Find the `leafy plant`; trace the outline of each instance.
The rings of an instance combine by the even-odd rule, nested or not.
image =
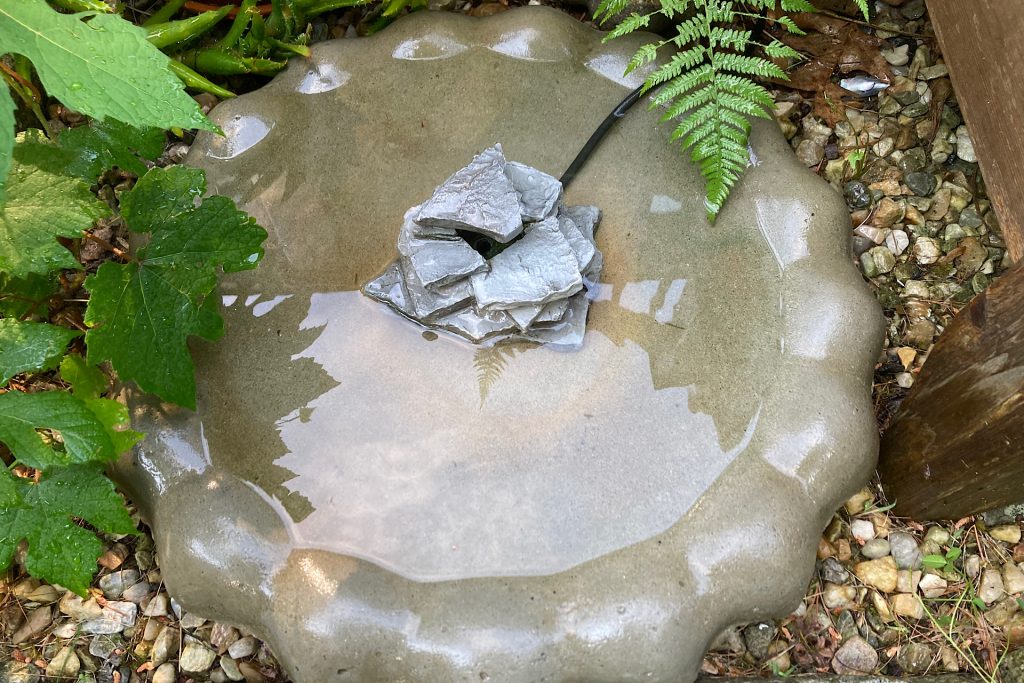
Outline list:
[[[0,0],[0,45],[16,54],[0,63],[4,79],[44,128],[15,133],[14,103],[7,89],[0,87],[0,165],[10,170],[0,211],[0,447],[4,468],[0,469],[0,570],[8,566],[21,543],[27,543],[25,565],[30,573],[84,595],[103,547],[95,531],[130,535],[136,528],[104,468],[143,437],[130,429],[127,408],[105,397],[110,381],[97,365],[107,360],[120,376],[188,408],[195,405],[193,367],[185,343],[191,334],[214,339],[223,331],[213,292],[218,272],[256,267],[266,232],[224,197],[205,197],[205,177],[199,169],[153,168],[153,161],[164,149],[167,127],[184,126],[215,130],[169,69],[169,61],[148,41],[145,32],[116,16],[94,12],[63,16],[39,0]],[[99,117],[87,125],[52,134],[40,112],[46,95],[35,86],[32,65],[44,89],[70,107]],[[148,243],[131,255],[92,233],[99,219],[148,236]],[[85,240],[101,244],[110,257],[93,274],[85,275],[79,249]],[[89,295],[84,311],[57,319],[51,312],[81,301],[83,284]],[[111,192],[101,200],[96,192],[117,177],[120,203]],[[94,0],[61,0],[60,5],[80,9]],[[140,176],[133,188],[128,173]]]
[[[962,551],[960,547],[950,546],[944,555],[932,554],[923,556],[922,563],[924,567],[944,571],[956,571],[954,563],[961,555]]]
[[[5,67],[0,73],[9,86],[37,115],[44,129],[48,126],[36,99],[28,63],[32,65],[46,91],[73,110],[101,120],[110,118],[135,126],[217,129],[202,113],[194,100],[185,93],[181,83],[168,68],[168,58],[147,41],[146,32],[117,16],[93,13],[66,15],[55,11],[43,0],[0,0],[0,44],[4,53],[21,56],[15,69]],[[8,173],[14,140],[14,103],[8,90],[0,87],[0,184]]]
[[[776,12],[810,12],[816,9],[806,0],[660,0],[660,9],[646,14],[633,14],[621,20],[606,36],[607,41],[648,27],[653,17],[660,15],[676,23],[676,35],[669,39],[648,43],[639,48],[627,66],[627,74],[656,60],[660,49],[672,45],[676,52],[648,75],[644,84],[644,92],[658,91],[651,98],[651,107],[665,107],[661,120],[677,122],[670,139],[680,142],[705,179],[705,206],[709,220],[714,220],[741,174],[751,162],[748,144],[751,117],[770,118],[774,103],[767,89],[754,80],[760,78],[787,79],[785,71],[772,61],[799,58],[800,54],[775,38],[763,43],[754,37],[752,30],[741,27],[743,20],[762,20],[792,33],[803,33],[791,17]],[[595,19],[603,23],[622,12],[629,0],[603,0],[595,13]],[[867,0],[855,0],[866,18],[869,13]],[[754,48],[761,48],[764,56],[750,54]]]

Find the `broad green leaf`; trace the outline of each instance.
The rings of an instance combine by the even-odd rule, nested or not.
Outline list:
[[[70,464],[109,461],[117,458],[118,452],[105,426],[83,401],[64,391],[48,391],[31,394],[12,391],[0,395],[0,442],[5,443],[18,461],[32,468],[44,470],[51,467]],[[52,439],[46,439],[36,430],[51,430],[59,433],[64,447],[58,450]]]
[[[15,478],[6,468],[0,468],[0,500],[0,510],[16,506],[21,504],[21,498],[20,491]]]
[[[72,254],[56,240],[58,236],[77,237],[97,219],[110,213],[108,206],[95,198],[85,183],[73,177],[58,175],[14,161],[7,185],[7,200],[0,212],[0,270],[15,278],[24,278],[33,273],[42,274],[61,268],[76,269],[81,267]]]
[[[14,113],[16,106],[6,85],[0,84],[0,186],[1,186],[9,171],[14,143],[15,129],[15,122]],[[2,186],[0,188],[0,201],[3,201]]]
[[[947,561],[945,557],[941,555],[925,555],[922,560],[923,565],[928,568],[935,569],[940,569],[946,566]]]
[[[4,317],[0,322],[0,387],[4,387],[14,375],[28,371],[47,370],[55,368],[70,340],[80,335],[78,331],[41,322],[22,322]]]
[[[113,120],[95,122],[67,130],[59,135],[59,145],[73,156],[67,166],[67,172],[92,182],[104,171],[114,167],[141,176],[148,168],[142,161],[156,159],[163,150],[166,135],[158,128],[138,128]]]
[[[168,67],[168,58],[148,42],[145,31],[116,15],[62,14],[50,8],[44,0],[0,0],[0,45],[3,52],[21,54],[32,62],[46,91],[71,109],[98,119],[112,118],[136,126],[151,126],[165,129],[174,127],[216,130]]]
[[[215,340],[222,332],[222,320],[216,310],[216,299],[208,297],[214,290],[218,267],[227,272],[253,268],[262,257],[261,245],[267,232],[226,198],[212,195],[197,205],[195,200],[205,191],[205,179],[201,170],[176,167],[150,170],[121,200],[122,216],[130,230],[152,235],[130,264],[106,263],[84,283],[91,296],[86,312],[88,359],[93,365],[107,359],[121,378],[133,380],[143,389],[178,405],[195,408],[194,369],[187,345],[190,335]]]
[[[96,367],[88,365],[82,356],[72,354],[64,357],[60,366],[61,377],[71,385],[73,395],[84,403],[103,425],[117,453],[124,453],[143,438],[144,434],[128,429],[130,419],[127,407],[118,401],[100,397],[107,392],[109,382],[105,374]]]
[[[79,355],[68,355],[61,361],[60,368],[61,378],[71,386],[72,393],[80,399],[89,399],[98,398],[107,392],[109,385],[108,377],[98,368],[90,365]]]
[[[948,549],[945,555],[947,562],[953,562],[960,557],[962,553],[962,549],[954,546]]]
[[[988,608],[987,604],[981,598],[976,596],[972,599],[972,603],[978,610],[982,611],[986,611]]]
[[[29,543],[25,567],[33,576],[64,586],[80,595],[85,595],[96,569],[96,561],[103,550],[102,544],[94,533],[79,526],[74,520],[81,519],[103,531],[122,534],[136,534],[135,527],[112,483],[104,475],[100,467],[95,465],[77,465],[43,473],[39,482],[12,477],[7,471],[0,472],[0,476],[13,480],[21,499],[16,505],[0,509],[0,569],[9,566],[18,543],[24,538]],[[11,487],[9,481],[0,486],[0,491]]]
[[[57,290],[59,286],[56,276],[52,274],[43,275],[33,274],[23,279],[12,278],[8,274],[0,273],[0,315],[8,317],[21,319],[27,316],[38,316],[43,319],[48,318],[49,310],[48,302],[50,298]]]

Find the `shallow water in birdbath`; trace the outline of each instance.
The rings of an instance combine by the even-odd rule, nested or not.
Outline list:
[[[557,176],[605,113],[638,81],[619,76],[636,44],[601,46],[598,33],[553,10],[530,7],[481,20],[419,12],[372,38],[326,43],[259,92],[223,104],[212,114],[228,137],[200,137],[188,161],[207,170],[212,191],[230,195],[269,230],[266,259],[257,270],[226,277],[220,293],[227,334],[219,344],[196,343],[199,407],[195,414],[135,403],[149,438],[119,472],[157,529],[166,581],[189,610],[247,625],[268,638],[297,681],[376,680],[671,680],[691,678],[708,639],[736,618],[785,611],[803,592],[818,534],[835,504],[859,485],[872,468],[877,439],[867,399],[881,316],[848,260],[845,204],[796,162],[779,133],[768,125],[754,129],[755,166],[714,227],[705,223],[699,175],[668,145],[656,114],[641,107],[618,125],[565,195],[566,204],[596,204],[605,212],[596,240],[605,257],[581,349],[567,353],[525,343],[481,347],[425,330],[356,291],[392,261],[403,214],[482,149],[501,142],[508,156]]]

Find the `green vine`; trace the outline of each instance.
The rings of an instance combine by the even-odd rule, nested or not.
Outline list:
[[[815,12],[808,0],[660,0],[660,9],[646,14],[633,14],[621,20],[604,38],[608,41],[648,27],[653,17],[660,15],[676,23],[674,37],[642,45],[629,62],[626,73],[656,61],[660,50],[670,45],[676,50],[669,59],[653,70],[643,83],[645,92],[657,90],[651,98],[651,106],[665,108],[661,120],[677,123],[670,139],[678,141],[698,167],[705,181],[705,205],[709,220],[715,221],[731,190],[751,161],[748,146],[751,117],[770,119],[774,103],[770,92],[754,79],[788,79],[785,71],[772,60],[797,59],[801,54],[774,38],[764,43],[742,24],[751,20],[767,22],[795,34],[803,33],[791,17],[776,12]],[[603,0],[594,15],[603,24],[624,10],[629,0]],[[869,14],[867,0],[855,0],[866,18]],[[764,56],[751,53],[759,48]]]

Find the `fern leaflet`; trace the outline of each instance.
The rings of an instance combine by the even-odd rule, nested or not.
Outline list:
[[[814,12],[815,8],[809,0],[660,0],[660,10],[646,15],[633,14],[625,18],[605,37],[607,41],[647,27],[654,15],[661,14],[670,19],[683,14],[677,22],[674,36],[662,42],[645,44],[637,51],[627,66],[626,73],[655,61],[658,49],[671,43],[678,50],[667,62],[656,68],[645,78],[645,91],[658,91],[651,96],[651,107],[663,107],[662,121],[677,121],[671,138],[681,143],[705,179],[705,205],[709,220],[713,222],[749,162],[748,140],[751,118],[771,118],[774,102],[768,90],[753,79],[788,80],[785,71],[772,61],[798,58],[800,54],[775,38],[766,43],[757,42],[751,31],[741,28],[740,18],[760,17],[793,34],[804,33],[790,16],[776,16],[768,12]],[[621,12],[628,4],[623,0],[603,0],[594,17],[602,23]],[[854,0],[866,19],[870,17],[868,0]],[[748,54],[753,45],[761,48],[767,58]]]

